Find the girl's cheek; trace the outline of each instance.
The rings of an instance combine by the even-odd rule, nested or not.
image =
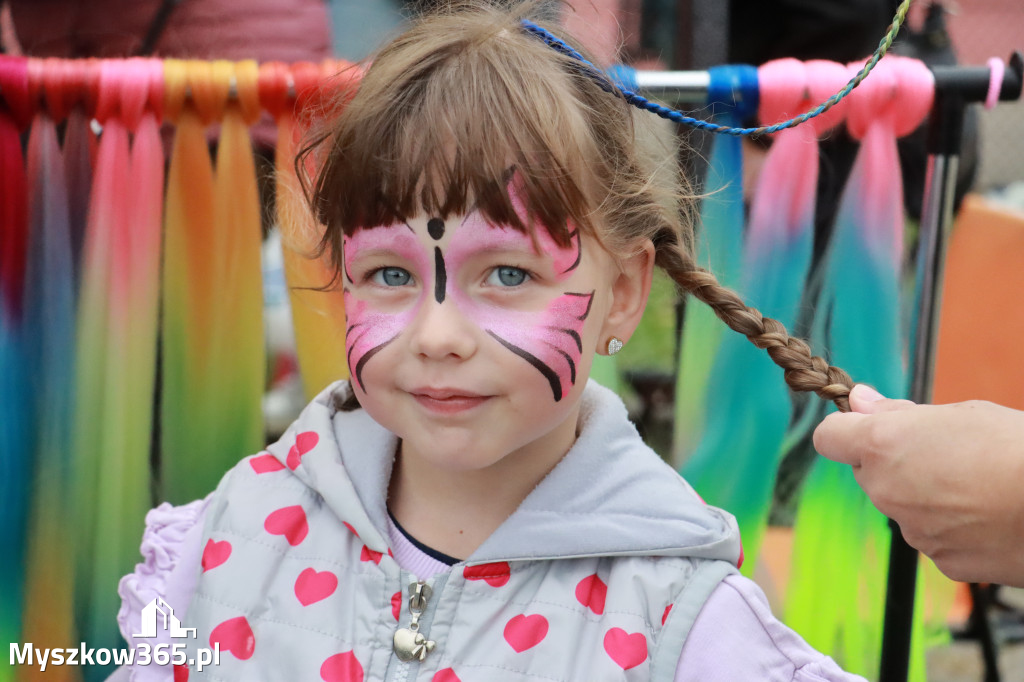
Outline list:
[[[347,323],[346,328],[346,359],[350,375],[354,383],[365,393],[368,389],[363,381],[363,371],[367,363],[379,352],[398,337],[413,319],[418,305],[414,303],[397,312],[382,311],[374,307],[371,302],[355,297],[350,290],[346,288],[344,296]]]
[[[454,299],[463,314],[472,321],[507,351],[519,357],[531,366],[548,384],[553,399],[556,403],[569,394],[578,379],[583,355],[583,330],[590,313],[595,291],[581,293],[565,292],[550,300],[541,310],[518,310],[488,305],[456,291]]]

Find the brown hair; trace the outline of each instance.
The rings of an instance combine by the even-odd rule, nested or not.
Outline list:
[[[795,391],[813,391],[846,411],[852,381],[842,370],[813,355],[805,341],[789,336],[782,324],[745,305],[736,293],[719,285],[714,275],[696,265],[692,253],[693,197],[673,160],[645,158],[642,132],[631,108],[621,96],[608,92],[572,58],[560,54],[520,28],[523,9],[511,10],[479,3],[449,5],[417,20],[411,28],[379,50],[354,92],[345,96],[344,111],[305,153],[316,155],[319,169],[311,197],[315,214],[326,227],[321,246],[340,273],[342,237],[361,227],[390,224],[422,212],[444,218],[477,209],[491,222],[531,232],[537,223],[547,228],[558,243],[567,245],[570,220],[612,254],[631,254],[648,238],[655,246],[655,262],[685,291],[709,305],[730,328],[743,334],[785,370],[785,381]],[[508,190],[509,170],[514,167],[528,216],[525,224],[516,213]],[[667,185],[659,179],[668,167],[671,177]]]

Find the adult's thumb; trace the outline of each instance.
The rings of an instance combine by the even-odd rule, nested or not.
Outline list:
[[[849,398],[852,411],[864,414],[871,414],[892,411],[904,410],[914,405],[910,400],[888,399],[873,388],[864,384],[857,384],[851,391]]]

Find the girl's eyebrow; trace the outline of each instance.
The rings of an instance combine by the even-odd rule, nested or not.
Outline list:
[[[361,249],[351,256],[353,260],[377,257],[389,257],[396,256],[402,258],[408,259],[408,255],[403,255],[399,250],[381,246],[375,246],[373,247]]]

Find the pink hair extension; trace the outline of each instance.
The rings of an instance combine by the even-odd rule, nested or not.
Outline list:
[[[902,181],[897,171],[899,166],[895,140],[912,132],[920,125],[931,108],[934,95],[934,81],[930,71],[919,60],[890,56],[879,62],[871,79],[866,79],[850,97],[847,124],[850,134],[863,143],[859,159],[867,166],[861,177],[866,184],[861,195],[870,205],[864,208],[876,219],[863,224],[868,244],[899,262],[903,251],[903,218],[901,204],[888,202],[885,198],[894,193],[902,197]],[[848,66],[849,73],[855,73],[861,66],[856,63]],[[883,203],[891,208],[882,210]]]
[[[76,292],[80,287],[83,245],[88,218],[94,161],[96,153],[97,141],[89,122],[98,93],[90,93],[90,85],[94,83],[98,86],[98,78],[93,78],[92,73],[98,73],[98,60],[62,61],[63,68],[60,75],[67,80],[60,85],[65,89],[73,89],[77,92],[74,103],[67,116],[63,146],[66,184],[68,192],[69,214]],[[44,79],[44,88],[48,87]]]
[[[32,109],[28,90],[28,61],[22,58],[0,57],[0,89],[4,93],[0,103],[0,301],[4,314],[18,322],[21,318],[28,232],[27,182],[21,148],[20,131],[30,122]]]

